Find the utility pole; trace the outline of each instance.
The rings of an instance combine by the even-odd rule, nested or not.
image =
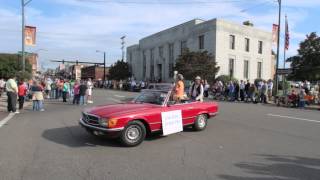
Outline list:
[[[121,43],[122,55],[122,61],[124,61],[125,51],[125,40],[126,36],[123,36],[119,39],[121,39]]]
[[[25,69],[25,9],[24,11],[25,6],[31,2],[33,0],[28,0],[26,3],[25,0],[21,0],[22,14],[22,67],[23,65],[22,69],[24,73]]]
[[[104,57],[103,64],[104,71],[103,69],[104,74],[103,72],[104,75],[103,76],[103,86],[105,84],[106,70],[106,52],[104,51],[96,50],[97,53],[103,53]]]
[[[279,9],[278,16],[278,32],[277,47],[277,54],[276,69],[276,80],[275,85],[276,89],[275,94],[277,97],[278,93],[278,88],[279,84],[278,79],[278,74],[279,60],[280,42],[280,37],[281,21],[281,0],[278,0]]]
[[[105,84],[106,70],[106,52],[104,52],[104,60],[103,65],[104,69],[103,70],[104,74],[103,79],[103,89]]]

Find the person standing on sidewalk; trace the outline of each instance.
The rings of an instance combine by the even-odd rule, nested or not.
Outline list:
[[[79,87],[79,93],[80,101],[80,105],[85,105],[85,97],[87,89],[87,87],[83,81],[81,81],[81,83]]]
[[[23,80],[20,80],[18,88],[18,98],[19,106],[19,110],[22,110],[23,108],[24,103],[26,95],[27,95],[27,90],[28,90],[26,85],[25,84]]]
[[[92,104],[93,103],[92,96],[93,84],[91,80],[91,78],[89,78],[87,82],[87,102],[88,104]]]
[[[267,104],[267,98],[268,86],[266,81],[264,80],[262,85],[261,88],[261,96],[260,94],[261,99],[261,103],[263,103]]]
[[[70,88],[70,86],[67,80],[65,80],[63,86],[62,94],[63,98],[63,102],[67,102],[67,98]]]
[[[73,87],[73,95],[74,93],[73,98],[73,104],[75,104],[79,105],[80,96],[79,93],[80,89],[80,85],[79,80],[76,80],[76,81]]]
[[[6,84],[6,90],[8,98],[7,101],[8,102],[7,107],[8,112],[17,113],[19,113],[19,111],[16,111],[17,96],[18,90],[17,84],[15,78],[16,77],[13,77],[9,78]]]
[[[40,84],[39,82],[35,81],[33,81],[33,85],[31,87],[32,96],[33,104],[33,111],[44,111],[43,104],[44,97],[43,96],[43,88]]]
[[[245,83],[242,79],[240,82],[240,86],[239,84],[240,88],[240,97],[241,101],[244,101],[245,97]]]
[[[268,101],[272,101],[272,96],[273,86],[273,82],[270,78],[268,81],[268,85],[267,83],[268,87]]]

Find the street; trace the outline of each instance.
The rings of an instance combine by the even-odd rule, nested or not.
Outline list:
[[[197,132],[187,129],[183,132],[165,137],[156,134],[147,138],[141,145],[131,148],[122,147],[117,141],[94,137],[81,128],[78,124],[82,109],[92,106],[111,103],[117,103],[128,100],[137,94],[129,92],[106,90],[95,90],[94,95],[94,104],[89,106],[76,106],[52,100],[45,103],[46,112],[32,112],[30,107],[20,114],[16,115],[0,128],[0,179],[7,180],[41,180],[48,179],[53,180],[82,179],[87,180],[116,179],[122,180],[179,179],[202,180],[206,179],[233,180],[320,180],[320,113],[316,111],[282,108],[269,105],[219,102],[219,114],[215,117],[210,119],[206,131]]]

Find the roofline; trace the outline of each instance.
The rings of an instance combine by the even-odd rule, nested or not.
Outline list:
[[[180,24],[176,25],[172,27],[170,27],[168,28],[155,33],[147,36],[139,40],[140,41],[144,40],[145,39],[149,38],[158,34],[164,33],[165,32],[179,27],[185,25],[194,21],[200,20],[201,21],[206,22],[206,20],[198,18],[195,18],[193,19]]]

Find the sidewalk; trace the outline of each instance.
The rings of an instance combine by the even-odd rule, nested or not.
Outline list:
[[[7,96],[4,92],[0,98],[0,121],[2,120],[10,114],[7,111]],[[31,102],[25,102],[24,105],[24,109],[32,104]],[[17,111],[18,109],[18,101],[17,103]]]
[[[0,121],[6,117],[9,113],[7,111],[7,97],[5,93],[4,92],[0,98]]]
[[[292,107],[288,107],[283,105],[278,106],[274,101],[270,101],[266,104],[260,103],[259,104],[270,106],[279,107],[288,108],[295,109],[299,109],[304,110],[302,109],[309,110],[320,111],[320,105],[306,105],[305,108]],[[222,102],[238,103],[244,103],[246,102],[237,101],[233,102],[227,101],[221,101]],[[212,99],[205,98],[204,100],[207,101],[212,101]],[[252,102],[248,102],[249,105]],[[218,102],[220,102],[216,100],[215,100],[213,100]]]

